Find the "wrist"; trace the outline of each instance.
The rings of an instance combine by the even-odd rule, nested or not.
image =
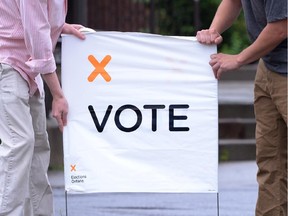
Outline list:
[[[244,52],[242,52],[238,54],[236,60],[236,61],[239,66],[240,67],[246,64],[247,64],[247,60],[246,59],[245,54],[242,53]]]
[[[42,76],[48,87],[52,95],[53,99],[58,99],[65,98],[64,95],[64,94],[60,85],[60,83],[57,75],[56,72],[52,72],[54,73],[43,74]]]
[[[64,99],[65,98],[64,94],[62,90],[56,90],[58,91],[53,91],[53,93],[51,92],[53,99],[53,100],[57,100]]]

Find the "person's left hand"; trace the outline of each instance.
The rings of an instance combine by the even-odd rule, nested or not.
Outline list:
[[[221,53],[210,55],[211,59],[209,63],[213,69],[214,75],[216,79],[220,79],[221,76],[223,72],[225,72],[237,69],[241,67],[237,60],[238,55],[231,55]]]
[[[75,36],[80,39],[84,40],[85,39],[85,35],[78,30],[84,27],[84,26],[77,24],[71,24],[65,23],[62,30],[62,33],[66,34],[70,34]]]

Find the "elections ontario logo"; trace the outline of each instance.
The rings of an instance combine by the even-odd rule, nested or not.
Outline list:
[[[77,164],[70,164],[70,175],[71,179],[70,179],[72,184],[78,184],[85,183],[86,178],[87,180],[87,175],[81,175],[77,174]]]

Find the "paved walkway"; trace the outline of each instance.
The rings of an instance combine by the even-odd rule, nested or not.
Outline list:
[[[217,194],[131,194],[127,193],[115,194],[96,194],[68,195],[68,215],[71,216],[217,216]],[[257,192],[256,173],[257,169],[254,161],[245,161],[243,162],[230,162],[220,163],[219,168],[219,201],[220,205],[219,216],[254,216],[254,208],[257,196]],[[66,216],[64,182],[63,172],[55,171],[50,171],[49,176],[54,192],[55,216]]]

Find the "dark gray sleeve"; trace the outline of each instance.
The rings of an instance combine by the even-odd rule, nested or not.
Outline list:
[[[280,20],[287,19],[287,0],[266,0],[265,3],[265,9],[267,20],[268,23],[273,22]]]

